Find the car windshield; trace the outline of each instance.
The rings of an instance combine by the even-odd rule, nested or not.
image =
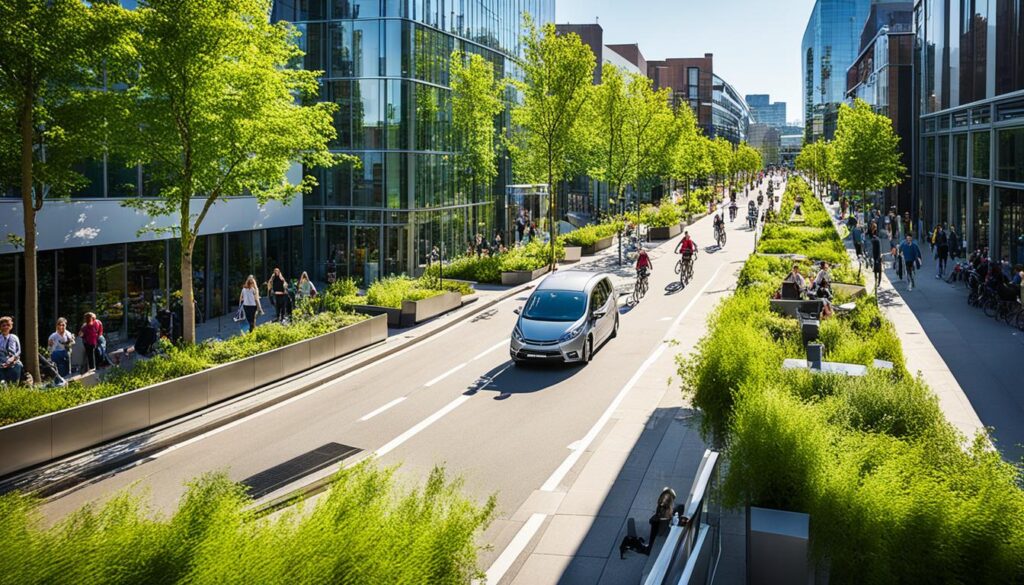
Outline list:
[[[561,321],[570,322],[575,321],[583,316],[587,303],[587,297],[584,292],[574,291],[545,291],[536,291],[529,299],[523,312],[523,317],[530,320],[549,321]]]

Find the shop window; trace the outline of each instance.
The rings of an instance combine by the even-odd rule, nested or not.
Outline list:
[[[972,173],[974,177],[985,179],[990,177],[989,167],[990,161],[990,137],[989,132],[977,132],[972,134],[973,147],[972,166]]]
[[[1024,127],[998,131],[998,179],[1002,181],[1019,182],[1024,182]]]
[[[987,247],[989,242],[989,216],[990,206],[989,187],[985,185],[974,185],[973,217],[972,218],[972,249],[979,249],[983,247]]]
[[[1024,264],[1024,191],[1015,189],[997,189],[998,198],[999,244],[998,258],[1008,258],[1011,264]]]

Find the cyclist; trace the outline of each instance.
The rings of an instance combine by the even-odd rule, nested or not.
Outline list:
[[[641,248],[638,255],[635,268],[639,278],[646,280],[649,272],[653,270],[653,263],[645,248]]]
[[[732,199],[729,206],[730,221],[734,221],[736,217],[738,208],[736,201]]]
[[[678,246],[676,252],[681,254],[684,263],[692,263],[696,256],[698,249],[688,232],[685,232],[682,240]]]

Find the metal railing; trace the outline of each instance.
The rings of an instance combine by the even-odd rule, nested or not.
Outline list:
[[[676,508],[667,537],[645,580],[643,585],[657,585],[674,584],[687,585],[708,584],[712,580],[720,549],[719,511],[709,507],[710,500],[717,488],[719,473],[719,452],[706,450],[692,485],[686,501]]]

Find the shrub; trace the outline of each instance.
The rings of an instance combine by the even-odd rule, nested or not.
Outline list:
[[[641,222],[651,227],[667,227],[679,225],[682,220],[682,216],[679,207],[670,203],[666,202],[658,206],[646,206],[641,211]]]
[[[594,245],[597,241],[606,237],[613,236],[620,232],[623,226],[623,221],[613,221],[605,223],[588,225],[578,228],[567,234],[563,235],[559,238],[564,245],[585,247]]]
[[[393,468],[381,470],[365,463],[338,473],[328,493],[304,509],[294,509],[268,518],[258,519],[247,508],[251,503],[242,486],[229,481],[224,474],[207,475],[191,484],[172,517],[155,516],[138,497],[123,493],[99,508],[85,507],[54,527],[44,525],[36,500],[19,494],[0,495],[0,531],[6,544],[0,551],[0,567],[4,582],[24,584],[67,583],[413,583],[462,584],[478,576],[476,539],[493,516],[494,498],[479,506],[460,494],[461,482],[449,480],[442,469],[434,469],[422,489],[406,491],[396,485]]]
[[[443,290],[436,288],[427,288],[421,281],[404,276],[394,276],[378,280],[369,286],[365,299],[365,304],[390,308],[401,308],[403,301],[418,301],[442,294]]]

